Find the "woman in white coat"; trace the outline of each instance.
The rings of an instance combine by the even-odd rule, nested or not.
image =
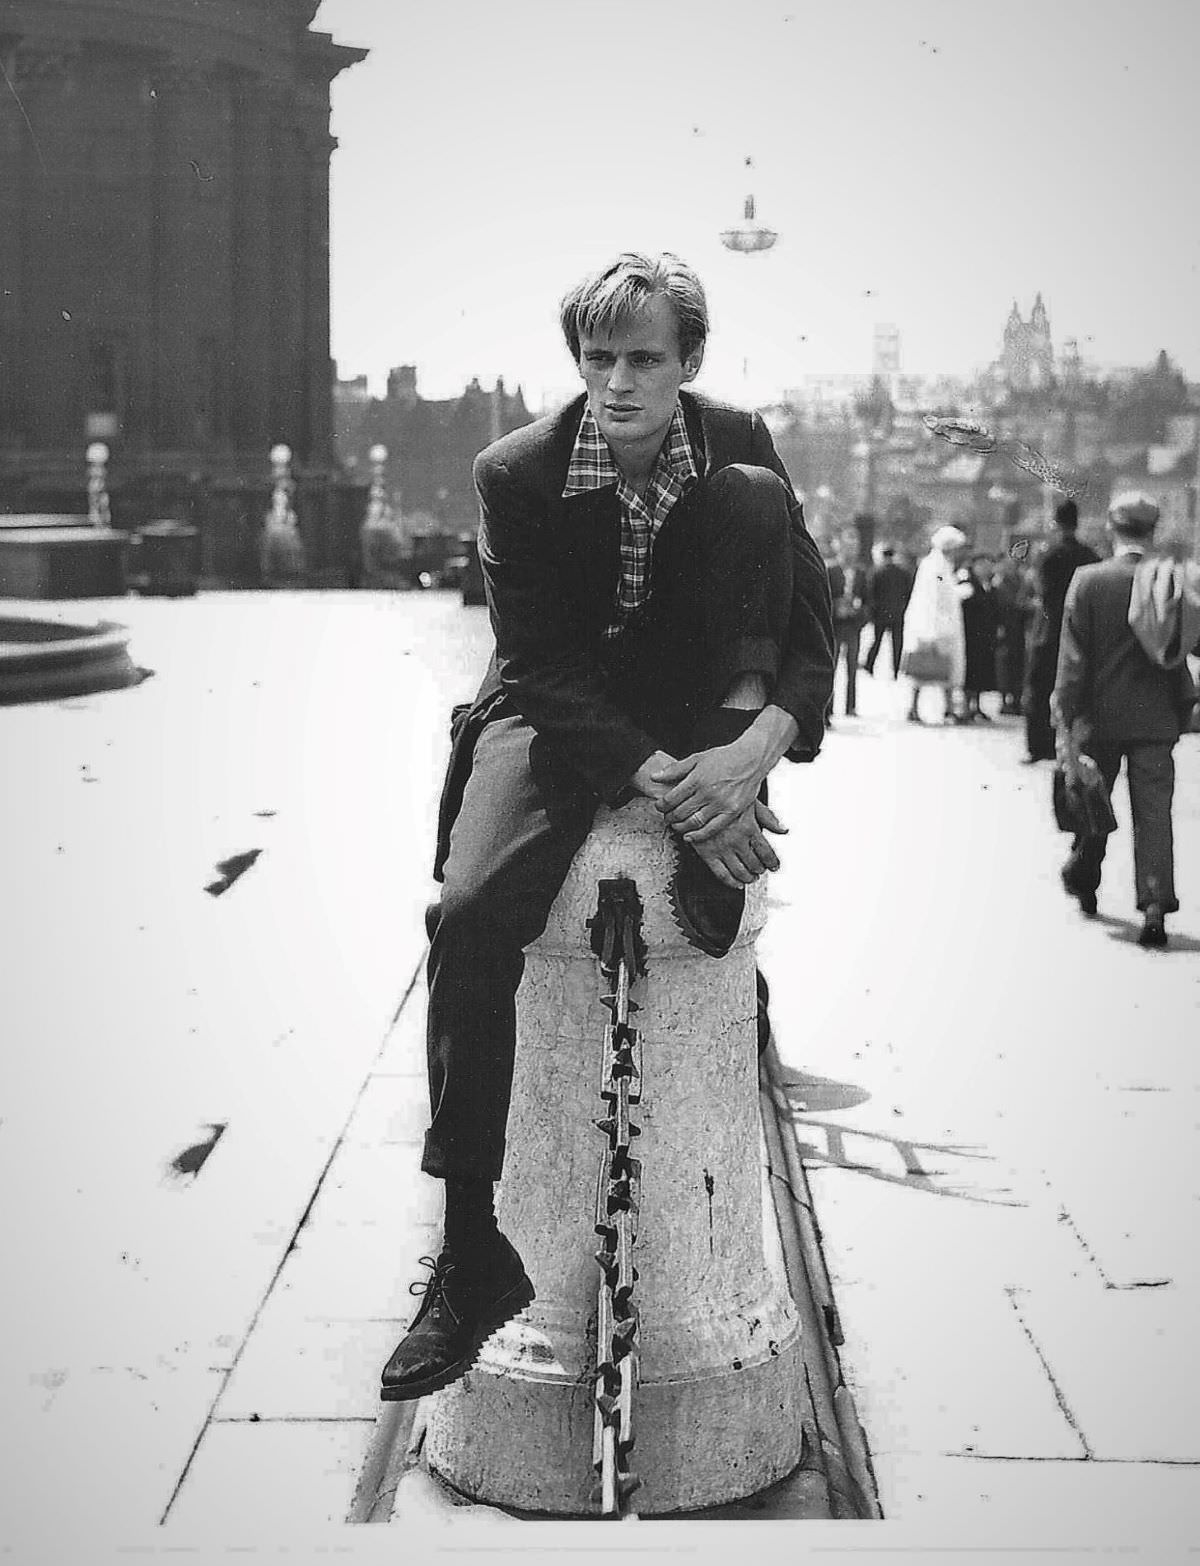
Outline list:
[[[918,705],[921,688],[927,685],[941,685],[943,692],[945,721],[954,721],[953,691],[962,686],[965,674],[965,641],[961,599],[956,580],[957,563],[967,543],[966,535],[954,526],[943,526],[932,534],[929,553],[919,562],[904,620],[904,670],[913,682],[908,720],[921,723]]]

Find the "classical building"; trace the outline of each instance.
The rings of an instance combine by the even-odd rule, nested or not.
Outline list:
[[[228,576],[246,524],[256,525],[269,479],[268,452],[279,441],[294,450],[301,523],[322,530],[339,509],[332,440],[332,377],[329,353],[329,247],[330,81],[366,54],[309,29],[320,0],[8,0],[0,12],[0,49],[11,86],[0,99],[0,510],[83,510],[85,445],[96,437],[109,444],[114,524],[128,527],[157,514],[189,515],[206,529],[207,565]]]

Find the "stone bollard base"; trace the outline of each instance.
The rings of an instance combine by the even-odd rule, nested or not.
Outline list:
[[[768,1359],[720,1374],[636,1388],[638,1435],[628,1464],[640,1483],[630,1502],[640,1515],[683,1512],[743,1499],[782,1479],[796,1467],[802,1456],[803,1359],[799,1334],[795,1329]],[[433,1396],[424,1450],[430,1468],[471,1499],[552,1516],[596,1516],[599,1510],[592,1496],[597,1476],[592,1467],[593,1413],[592,1385],[553,1371],[524,1371],[492,1362],[473,1369],[461,1383]],[[512,1431],[511,1444],[500,1450],[491,1435],[497,1426]]]

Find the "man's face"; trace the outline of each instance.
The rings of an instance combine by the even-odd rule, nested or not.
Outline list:
[[[653,437],[661,441],[673,415],[681,385],[694,379],[700,368],[702,350],[698,350],[685,361],[681,361],[674,307],[664,295],[653,296],[636,317],[618,325],[609,335],[580,336],[579,370],[586,387],[588,404],[606,441],[613,447],[650,444]]]

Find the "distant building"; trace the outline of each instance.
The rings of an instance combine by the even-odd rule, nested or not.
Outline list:
[[[393,505],[409,532],[474,533],[478,519],[478,505],[471,477],[474,456],[495,438],[532,420],[520,386],[510,395],[501,379],[488,391],[474,378],[458,398],[428,401],[419,394],[416,365],[401,365],[388,372],[386,397],[362,399],[359,391],[363,378],[337,382],[335,389],[335,442],[337,456],[351,474],[366,475],[370,446],[382,443],[388,450],[389,488]]]
[[[1040,291],[1036,297],[1028,322],[1022,319],[1015,300],[1004,328],[1003,345],[999,367],[1002,378],[1010,389],[1016,391],[1035,390],[1049,385],[1054,375],[1054,359],[1049,319]]]
[[[219,577],[234,574],[269,484],[268,451],[278,441],[294,451],[301,527],[324,527],[336,511],[329,347],[329,244],[330,82],[367,53],[308,29],[319,0],[5,0],[0,47],[13,90],[0,93],[0,509],[84,510],[84,446],[95,437],[109,444],[114,524],[125,527],[160,514],[189,515],[205,528],[206,566]],[[309,558],[322,559],[324,544],[314,537]]]

